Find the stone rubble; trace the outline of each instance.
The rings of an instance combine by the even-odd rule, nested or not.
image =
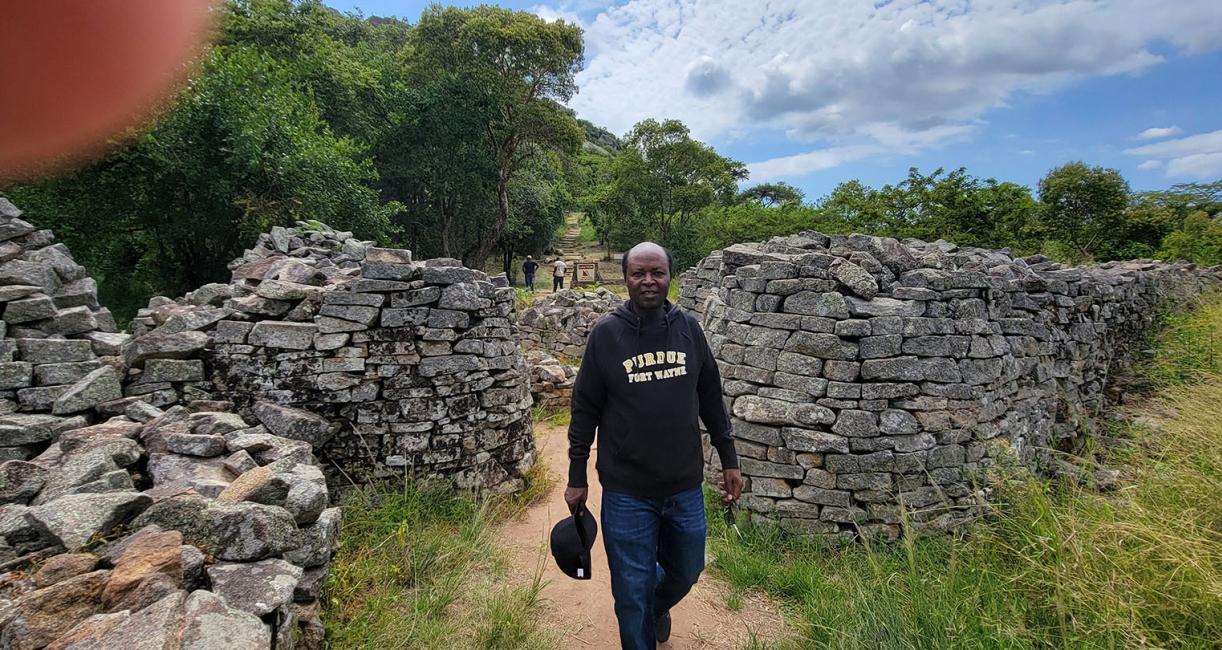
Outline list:
[[[738,244],[712,254],[681,276],[680,305],[700,313],[721,370],[746,484],[743,503],[753,516],[775,520],[793,531],[845,539],[861,535],[900,536],[902,507],[915,534],[947,531],[970,519],[986,495],[976,487],[984,470],[1007,457],[1040,473],[1058,472],[1058,454],[1077,451],[1105,401],[1105,384],[1147,330],[1161,306],[1197,295],[1205,284],[1222,281],[1222,269],[1137,260],[1080,268],[1062,266],[1041,256],[1014,258],[1008,252],[858,235],[834,236],[806,232],[754,244]],[[718,472],[716,453],[708,453],[710,476]]]
[[[539,298],[519,315],[520,343],[526,349],[537,349],[575,359],[583,357],[589,331],[601,317],[612,312],[625,300],[603,286],[593,290],[565,289]]]
[[[552,409],[568,409],[578,367],[564,364],[551,355],[539,350],[532,349],[526,352],[526,359],[530,372],[530,387],[535,404]]]
[[[528,370],[516,340],[511,290],[504,279],[464,268],[455,260],[413,261],[409,251],[380,248],[314,222],[273,229],[231,265],[232,282],[206,285],[177,300],[155,296],[131,323],[131,334],[117,332],[109,312],[97,305],[95,284],[47,231],[36,231],[7,200],[0,199],[0,448],[0,561],[11,570],[0,575],[0,648],[180,647],[185,648],[322,648],[318,598],[339,540],[341,517],[319,459],[359,480],[412,474],[495,491],[517,490],[534,459]]]

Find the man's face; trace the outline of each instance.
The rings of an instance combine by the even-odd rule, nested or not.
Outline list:
[[[625,280],[631,302],[638,310],[652,310],[662,306],[667,296],[671,277],[665,255],[656,251],[640,251],[632,254],[628,260]]]

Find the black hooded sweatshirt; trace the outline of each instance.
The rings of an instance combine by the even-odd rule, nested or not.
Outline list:
[[[703,421],[724,468],[738,468],[729,417],[722,397],[719,371],[705,336],[694,317],[666,301],[662,318],[642,322],[627,302],[597,322],[591,331],[572,394],[572,416],[569,431],[569,487],[587,487],[587,461],[597,428],[599,443],[597,468],[603,489],[644,497],[665,497],[701,485],[703,478],[703,454],[697,417]]]

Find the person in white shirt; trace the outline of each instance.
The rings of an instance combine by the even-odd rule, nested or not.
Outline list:
[[[563,259],[557,259],[554,264],[553,279],[553,292],[557,291],[564,288],[564,281],[567,269],[567,266]]]

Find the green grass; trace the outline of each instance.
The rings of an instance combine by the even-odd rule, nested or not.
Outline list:
[[[1214,295],[1192,312],[1165,316],[1163,331],[1153,339],[1153,353],[1141,369],[1158,389],[1140,409],[1144,419],[1115,427],[1111,433],[1129,438],[1128,445],[1108,460],[1124,468],[1124,488],[1106,495],[1078,485],[1056,485],[1015,470],[994,476],[994,513],[960,538],[905,538],[896,544],[832,547],[743,522],[741,539],[710,512],[710,549],[715,558],[711,568],[739,590],[758,589],[778,599],[801,637],[790,646],[804,648],[1222,648],[1222,387],[1222,376],[1211,348],[1222,336],[1222,302]]]
[[[512,500],[477,500],[440,485],[411,482],[399,489],[369,487],[352,493],[345,501],[341,548],[333,562],[323,598],[329,648],[416,648],[527,649],[555,647],[555,640],[534,621],[542,587],[540,566],[534,568],[533,579],[523,586],[504,579],[507,569],[492,538],[492,525],[496,520],[525,506],[526,501],[546,490],[546,486],[528,488],[525,495]],[[532,568],[514,567],[515,572]]]

